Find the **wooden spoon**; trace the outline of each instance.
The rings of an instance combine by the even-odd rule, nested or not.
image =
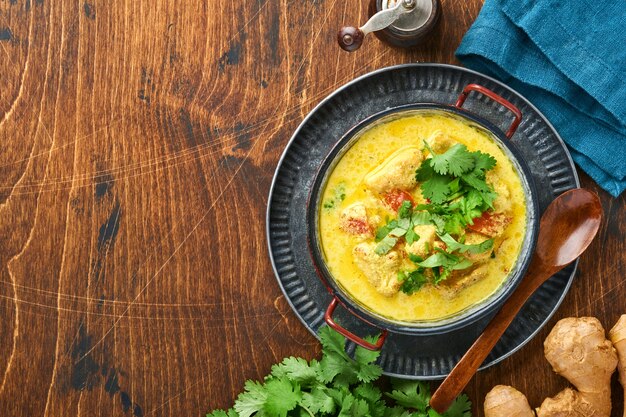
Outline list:
[[[546,280],[572,262],[583,253],[596,235],[602,219],[602,207],[598,197],[593,193],[584,189],[573,189],[562,194],[550,204],[541,218],[539,234],[536,249],[527,273],[517,288],[501,309],[435,392],[430,401],[431,407],[441,413],[447,410],[453,401],[463,390],[527,300]]]

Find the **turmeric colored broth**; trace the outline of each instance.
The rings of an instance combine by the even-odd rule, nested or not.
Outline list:
[[[393,120],[381,122],[363,133],[336,165],[328,178],[319,209],[319,232],[324,258],[333,277],[352,298],[373,312],[397,321],[421,321],[442,319],[453,315],[488,298],[501,286],[519,256],[526,229],[526,209],[525,198],[519,175],[509,159],[496,143],[485,133],[459,119],[438,113],[415,113]],[[339,215],[344,208],[358,201],[371,201],[377,197],[363,183],[363,178],[397,149],[411,145],[423,148],[423,141],[437,131],[441,131],[460,143],[465,144],[470,151],[479,150],[496,158],[497,163],[491,174],[507,188],[509,193],[506,204],[511,204],[512,222],[505,230],[502,243],[496,252],[495,258],[487,260],[488,272],[484,278],[464,289],[452,299],[446,299],[435,285],[427,285],[412,295],[399,292],[390,297],[380,294],[368,281],[353,261],[352,249],[362,240],[339,229]],[[418,185],[411,193],[418,204],[424,201]],[[380,212],[381,218],[389,213]]]

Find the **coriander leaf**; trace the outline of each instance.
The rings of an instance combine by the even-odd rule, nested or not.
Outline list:
[[[487,205],[488,207],[493,209],[493,203],[497,197],[497,194],[494,190],[490,189],[490,191],[486,192],[480,192],[481,196]]]
[[[442,266],[448,265],[450,262],[448,258],[445,254],[441,252],[437,252],[418,264],[420,266],[427,268],[434,268]]]
[[[290,357],[284,359],[281,363],[272,366],[272,376],[279,378],[287,377],[292,381],[302,385],[306,385],[314,383],[316,379],[316,370],[309,366],[306,360],[301,358]]]
[[[419,240],[420,236],[414,231],[413,227],[410,227],[407,231],[405,237],[406,242],[410,245]]]
[[[432,268],[434,277],[434,283],[437,284],[446,279],[453,270],[458,270],[465,269],[472,265],[472,262],[465,258],[447,253],[439,249],[437,252],[418,264],[419,266],[427,268]],[[441,272],[439,269],[441,267]]]
[[[405,407],[414,409],[419,412],[425,412],[430,400],[430,387],[425,383],[418,381],[404,380],[392,378],[391,380],[394,390],[390,393],[386,393],[387,396],[395,400],[398,405]]]
[[[355,398],[352,394],[348,393],[349,394],[345,395],[341,404],[341,408],[338,417],[349,417],[351,416],[350,412],[353,404],[354,404]]]
[[[389,234],[389,232],[398,226],[398,222],[396,220],[392,220],[385,225],[381,227],[378,228],[376,232],[375,241],[378,242],[383,239],[383,238]]]
[[[445,202],[447,196],[449,195],[450,191],[448,184],[452,179],[451,177],[437,174],[435,174],[428,180],[422,183],[421,189],[424,197],[428,199],[435,204],[440,204]]]
[[[372,363],[376,361],[380,354],[380,351],[375,351],[369,350],[357,345],[355,349],[355,361],[361,366],[367,365]],[[375,344],[378,340],[379,336],[367,336],[364,338],[367,342]]]
[[[366,401],[369,407],[369,413],[371,417],[384,417],[386,413],[387,407],[385,402],[382,398],[382,394],[379,388],[370,383],[357,385],[353,390],[355,397]]]
[[[472,152],[472,156],[474,157],[475,162],[474,169],[477,170],[486,171],[490,170],[495,167],[497,162],[495,158],[489,154],[486,154],[479,151],[475,151],[477,152]]]
[[[412,253],[408,253],[408,256],[410,260],[414,263],[419,263],[423,261],[423,258],[419,256]]]
[[[461,198],[458,204],[459,209],[463,217],[465,225],[473,223],[473,219],[481,216],[484,211],[488,209],[489,205],[485,204],[480,192],[472,188]]]
[[[483,200],[489,207],[493,208],[493,201],[496,199],[497,195],[493,189],[486,181],[484,177],[474,171],[470,173],[465,174],[461,177],[464,182],[478,191],[480,195]]]
[[[431,222],[431,214],[427,211],[417,211],[413,213],[411,221],[414,226],[421,225],[429,225]]]
[[[333,388],[326,388],[326,393],[334,400],[335,404],[341,406],[343,403],[345,398],[351,394],[348,388],[346,387],[335,387]]]
[[[386,224],[385,226],[379,227],[376,232],[375,237],[375,242],[379,242],[380,241],[387,236],[392,229],[390,229]]]
[[[465,258],[461,258],[456,262],[451,264],[447,269],[454,270],[460,270],[468,268],[474,264],[469,260]]]
[[[375,253],[382,256],[389,252],[396,244],[398,239],[395,237],[389,236],[387,236],[381,240],[377,245],[374,250]]]
[[[479,172],[477,175],[476,171],[472,171],[472,172],[462,175],[461,178],[466,184],[472,187],[481,192],[489,192],[490,189],[485,179]]]
[[[333,382],[335,386],[342,387],[346,387],[359,381],[364,382],[368,382],[378,378],[382,374],[382,370],[378,365],[371,363],[376,360],[380,353],[377,351],[370,351],[357,346],[355,352],[355,360],[351,359],[345,352],[345,346],[341,346],[341,352],[335,351],[338,347],[337,343],[332,344],[333,352],[325,349],[320,365],[319,379],[325,383]],[[365,339],[373,343],[378,338],[369,336]],[[345,342],[344,336],[338,336]]]
[[[492,239],[488,239],[478,244],[474,244],[468,245],[461,243],[457,242],[453,237],[448,234],[440,235],[439,238],[445,243],[449,253],[457,251],[460,253],[465,253],[476,254],[485,252],[493,248],[494,240]]]
[[[460,394],[454,401],[448,409],[443,413],[443,417],[471,417],[471,403],[468,398],[466,394]]]
[[[446,223],[446,219],[443,215],[436,214],[432,213],[434,214],[431,214],[431,219],[432,223],[436,226],[438,234],[439,233],[443,233],[445,230]]]
[[[370,383],[364,383],[359,385],[354,389],[354,393],[359,397],[366,400],[370,403],[374,403],[380,400],[382,396],[380,389],[376,387]]]
[[[282,378],[278,379],[272,379],[265,383],[266,391],[268,395],[263,408],[264,412],[268,415],[280,417],[286,417],[288,412],[296,407],[297,403],[302,399],[302,395],[299,384],[290,382],[287,378]]]
[[[403,292],[410,295],[420,290],[424,285],[428,283],[428,279],[423,273],[421,269],[419,269],[408,273],[404,272],[404,279],[402,279],[402,285],[400,289]]]
[[[411,219],[409,218],[401,218],[403,219],[399,219],[397,223],[398,227],[407,230],[405,229],[409,229],[411,223]]]
[[[382,368],[375,364],[368,364],[366,365],[361,365],[357,373],[357,379],[362,382],[370,382],[375,380],[379,378],[382,374]]]
[[[394,237],[399,237],[403,236],[407,233],[407,229],[406,229],[398,227],[389,232],[389,236],[390,235]]]
[[[335,331],[328,326],[323,326],[319,331],[319,335],[323,350],[323,357],[330,355],[336,355],[342,358],[347,361],[349,358],[345,351],[345,347],[346,339],[339,333]]]
[[[244,386],[245,391],[240,394],[235,401],[234,408],[240,417],[248,417],[262,410],[268,397],[267,391],[263,385],[255,381],[247,380]]]
[[[369,382],[379,378],[382,374],[382,368],[374,363],[380,354],[380,351],[373,351],[363,348],[360,346],[356,346],[355,351],[355,362],[358,368],[356,375],[358,380],[362,382]],[[379,336],[366,336],[365,340],[371,343],[375,343],[378,339]]]
[[[335,354],[324,354],[324,355],[320,362],[320,371],[319,378],[322,382],[327,383],[335,382],[335,386],[342,386],[346,387],[358,381],[356,374],[355,366],[348,357],[347,359]]]
[[[419,182],[423,182],[429,180],[435,173],[435,172],[430,163],[432,161],[429,159],[425,159],[420,166],[416,171],[416,181]]]
[[[398,217],[401,219],[410,217],[412,212],[412,205],[411,201],[405,200],[404,200],[398,209]]]
[[[334,413],[336,406],[334,399],[328,392],[330,389],[320,386],[312,388],[311,392],[303,392],[302,399],[300,403],[301,405],[314,414],[323,413]]]
[[[478,208],[482,205],[483,201],[479,192],[475,191],[477,190],[470,189],[464,197],[463,201],[464,211],[469,211]]]
[[[366,401],[360,399],[356,399],[352,394],[348,394],[343,400],[342,407],[338,416],[341,417],[363,417],[368,416],[369,412],[369,407]]]
[[[448,149],[445,153],[438,155],[433,153],[431,164],[435,172],[444,175],[450,174],[458,177],[467,172],[473,169],[475,164],[474,157],[468,150],[466,146],[461,144],[456,144]]]
[[[458,193],[460,190],[460,180],[459,178],[455,178],[454,180],[449,183],[450,192],[454,194],[454,193]],[[449,197],[450,201],[452,199],[454,199]]]
[[[363,399],[355,399],[350,411],[350,417],[369,417],[370,411],[369,404]]]
[[[461,213],[455,212],[451,212],[449,215],[445,216],[445,223],[443,229],[446,233],[458,235],[461,234],[465,227],[465,221],[464,217]]]

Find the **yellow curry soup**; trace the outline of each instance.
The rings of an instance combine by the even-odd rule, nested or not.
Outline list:
[[[416,113],[378,124],[364,132],[338,162],[328,177],[322,196],[319,211],[319,234],[323,255],[328,268],[337,283],[356,301],[372,312],[396,321],[421,321],[436,320],[452,316],[492,295],[502,284],[518,258],[525,232],[526,214],[525,198],[519,176],[508,157],[487,134],[459,119],[436,113]],[[493,211],[507,221],[492,239],[493,248],[483,254],[464,256],[472,259],[473,265],[467,268],[468,272],[454,271],[451,277],[435,286],[431,281],[409,295],[400,290],[400,284],[392,279],[397,275],[416,266],[407,256],[411,253],[426,257],[438,251],[437,246],[446,248],[428,225],[414,227],[420,240],[410,245],[402,239],[386,253],[380,255],[372,253],[377,244],[375,237],[376,230],[398,214],[384,201],[390,191],[409,194],[415,205],[427,203],[415,178],[415,171],[430,153],[423,145],[426,139],[433,153],[442,153],[455,144],[462,144],[470,151],[479,151],[495,158],[496,164],[486,175],[486,180],[498,194],[493,204]],[[460,239],[467,244],[479,243],[491,237],[466,229]],[[357,220],[361,218],[366,219],[366,226]]]

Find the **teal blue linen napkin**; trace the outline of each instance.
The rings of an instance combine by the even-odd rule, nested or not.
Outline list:
[[[626,188],[626,5],[623,1],[559,0],[486,0],[481,12],[456,51],[456,55],[466,66],[500,79],[525,96],[544,113],[568,145],[574,161],[603,188],[616,197]]]

